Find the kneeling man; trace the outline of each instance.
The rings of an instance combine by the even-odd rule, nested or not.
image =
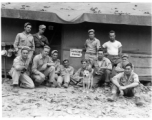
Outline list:
[[[33,88],[35,87],[33,81],[29,76],[28,67],[29,69],[30,58],[28,58],[28,56],[30,49],[30,48],[26,46],[22,48],[21,51],[21,55],[18,56],[14,59],[12,68],[11,69],[9,73],[12,78],[13,82],[13,86],[16,87],[19,85],[19,81],[20,83],[20,87],[27,88]]]
[[[49,87],[54,87],[54,84],[55,70],[54,64],[51,58],[48,56],[50,51],[50,47],[48,46],[44,46],[44,48],[41,53],[35,56],[33,60],[32,70],[34,81],[35,79],[35,83],[37,86],[45,82],[46,82],[45,85]]]

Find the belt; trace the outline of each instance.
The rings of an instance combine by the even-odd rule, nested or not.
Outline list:
[[[98,55],[96,53],[86,52],[86,54],[94,55]]]

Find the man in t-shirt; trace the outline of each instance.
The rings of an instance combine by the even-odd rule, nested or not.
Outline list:
[[[88,31],[89,35],[89,39],[87,39],[84,46],[85,46],[85,51],[86,49],[85,55],[85,59],[90,60],[88,61],[93,62],[96,58],[97,60],[97,51],[99,50],[100,46],[100,41],[96,38],[95,37],[95,30],[92,29]]]
[[[112,102],[117,100],[117,95],[119,94],[123,96],[130,97],[135,97],[135,103],[136,105],[140,105],[144,104],[140,101],[141,96],[140,98],[139,84],[140,84],[139,78],[137,74],[133,72],[133,65],[130,63],[129,63],[125,66],[124,71],[124,72],[118,74],[112,78],[113,85],[112,88],[112,96],[106,100],[108,100],[108,101]]]
[[[102,45],[102,47],[106,50],[104,51],[106,54],[108,59],[109,58],[110,59],[113,65],[115,65],[119,63],[121,61],[120,58],[122,51],[122,44],[114,38],[116,37],[115,32],[116,31],[111,30],[109,33],[109,36],[110,40]]]

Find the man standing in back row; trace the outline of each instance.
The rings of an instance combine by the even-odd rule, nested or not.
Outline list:
[[[43,48],[45,45],[49,46],[49,44],[48,39],[43,35],[44,31],[45,33],[46,27],[45,25],[41,25],[40,24],[39,29],[38,33],[37,33],[33,35],[35,44],[35,50],[34,55],[37,55],[41,53],[43,49]]]
[[[86,49],[85,55],[85,59],[90,61],[91,63],[95,60],[97,59],[97,51],[99,50],[100,46],[100,41],[96,38],[95,37],[95,31],[92,29],[88,31],[89,35],[89,39],[87,39],[84,46],[85,46],[85,51]]]
[[[20,56],[21,54],[21,49],[26,46],[30,48],[30,50],[28,56],[30,62],[32,59],[33,53],[35,50],[35,46],[34,39],[32,35],[33,34],[30,34],[32,27],[32,25],[28,22],[24,24],[24,31],[20,33],[18,33],[15,39],[14,43],[14,47],[17,53],[17,56]]]
[[[121,61],[120,57],[122,52],[122,44],[114,38],[116,37],[115,32],[116,31],[111,30],[109,33],[109,36],[110,40],[102,45],[102,47],[103,47],[105,51],[104,51],[107,55],[107,59],[108,57],[111,61],[113,65],[113,66],[117,64]]]

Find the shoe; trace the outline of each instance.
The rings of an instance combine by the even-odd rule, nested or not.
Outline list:
[[[107,101],[111,102],[115,102],[117,98],[117,97],[118,96],[114,95],[111,97],[107,98]]]
[[[63,87],[66,88],[68,88],[68,84],[66,83],[64,83]]]
[[[52,83],[48,82],[44,85],[48,87],[52,87]]]
[[[20,91],[18,89],[18,84],[13,84],[13,87],[12,92],[18,93],[16,92]]]
[[[140,101],[142,100],[138,97],[135,97],[135,102],[136,106],[143,106],[143,102]]]
[[[61,88],[61,84],[59,82],[57,86],[60,88]]]

